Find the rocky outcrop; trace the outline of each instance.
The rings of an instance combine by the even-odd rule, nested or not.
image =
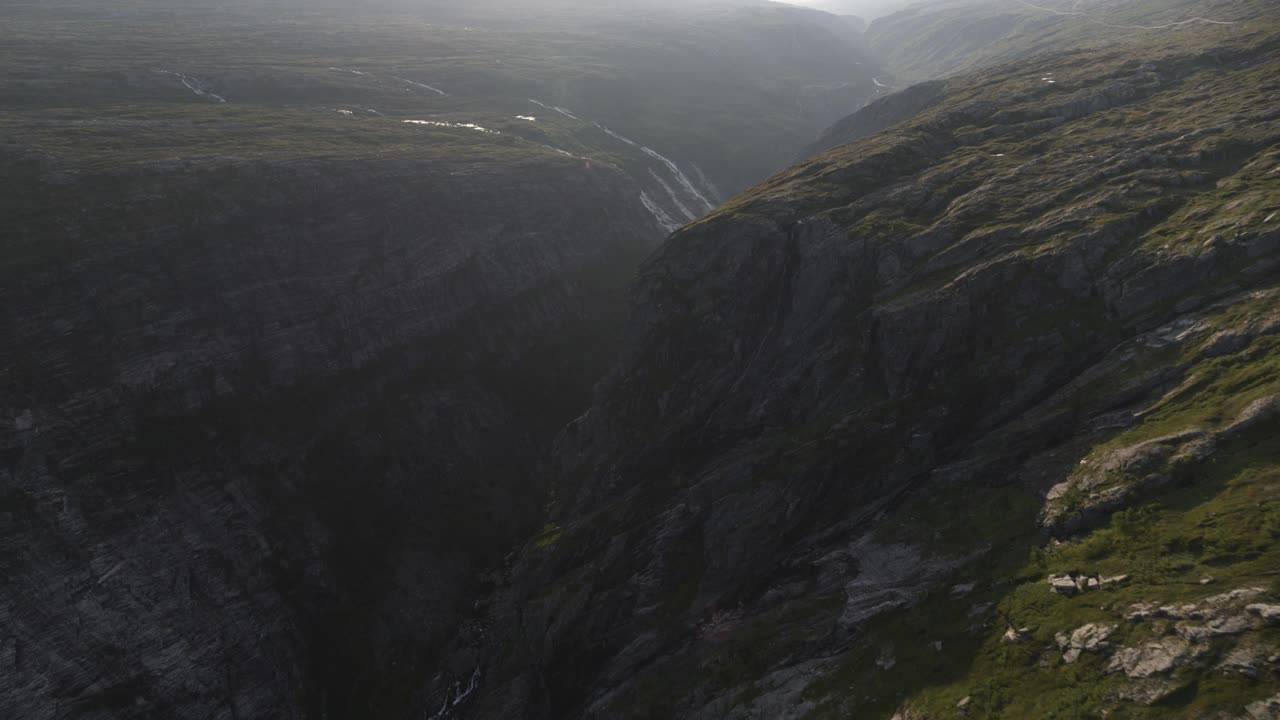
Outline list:
[[[1056,637],[1059,647],[1063,652],[1063,662],[1069,664],[1076,662],[1084,652],[1099,653],[1109,648],[1108,638],[1115,632],[1115,626],[1088,624],[1076,629],[1070,633],[1059,633]]]
[[[1112,513],[1159,488],[1186,478],[1201,464],[1212,459],[1220,447],[1257,427],[1280,417],[1280,396],[1267,396],[1251,402],[1234,421],[1215,431],[1195,428],[1111,451],[1099,458],[1081,460],[1082,470],[1050,489],[1041,519],[1042,527],[1054,534],[1067,534],[1098,525]],[[1220,335],[1210,340],[1210,352],[1217,352]]]
[[[1134,648],[1123,648],[1116,653],[1108,667],[1109,672],[1124,672],[1130,679],[1142,679],[1161,674],[1167,674],[1191,661],[1199,654],[1203,653],[1204,648],[1194,646],[1183,638],[1175,637],[1166,637],[1157,642],[1150,643]]]
[[[1245,713],[1242,717],[1242,720],[1273,720],[1280,716],[1280,695],[1249,704],[1246,709]]]
[[[1258,617],[1244,606],[1265,593],[1261,588],[1243,588],[1176,606],[1135,605],[1127,616],[1128,621],[1156,636],[1150,640],[1120,648],[1110,658],[1105,671],[1111,674],[1122,674],[1133,682],[1122,691],[1123,697],[1145,704],[1157,702],[1186,685],[1190,678],[1209,669],[1218,674],[1258,678],[1275,656],[1277,649],[1255,632],[1265,627],[1269,621]],[[1173,620],[1172,628],[1162,620]]]
[[[1069,574],[1051,575],[1047,581],[1051,591],[1059,595],[1072,596],[1124,583],[1129,579],[1128,575],[1092,577],[1087,575],[1074,576]]]

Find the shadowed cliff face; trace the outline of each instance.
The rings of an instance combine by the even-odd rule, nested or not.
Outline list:
[[[13,201],[2,301],[4,390],[0,390],[0,486],[5,684],[0,711],[6,717],[396,717],[445,630],[453,631],[484,568],[529,531],[544,494],[535,472],[536,457],[557,428],[579,411],[613,351],[622,314],[619,287],[660,235],[630,182],[614,170],[587,171],[573,159],[534,161],[514,166],[404,159],[173,162],[78,174],[28,157],[29,191]],[[62,224],[56,236],[41,231],[51,220]]]
[[[825,152],[765,183],[674,235],[640,273],[625,351],[589,411],[561,434],[556,452],[554,523],[527,543],[490,610],[485,679],[464,717],[719,718],[951,717],[962,709],[992,717],[1047,717],[1079,709],[1148,717],[1238,717],[1276,693],[1274,605],[1275,510],[1280,494],[1274,443],[1276,280],[1280,271],[1279,128],[1273,78],[1280,69],[1273,14],[1254,14],[1250,24],[1136,41],[1108,52],[1043,56],[1034,65],[997,68],[928,88],[937,95],[886,131]],[[1142,603],[1192,608],[1126,618]],[[1051,591],[1050,576],[1079,578],[1070,593]],[[894,125],[873,117],[849,123],[856,128]]]
[[[479,663],[474,653],[445,651],[458,630],[478,637],[475,600],[491,589],[481,574],[542,525],[548,488],[540,467],[556,433],[583,409],[621,344],[624,287],[665,233],[780,166],[820,128],[873,94],[874,63],[850,27],[827,28],[825,15],[764,5],[659,3],[661,11],[578,2],[550,3],[524,11],[451,3],[447,14],[422,3],[124,2],[15,3],[1,11],[8,51],[0,62],[0,339],[0,600],[0,717],[401,717],[439,683],[467,686]]]

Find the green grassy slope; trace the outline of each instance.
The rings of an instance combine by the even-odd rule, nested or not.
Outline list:
[[[1279,295],[1266,276],[1231,271],[1210,295],[1263,284],[1161,331],[1116,348],[1107,360],[1047,401],[1038,412],[1066,412],[1080,425],[1057,431],[1065,442],[993,486],[933,484],[882,521],[881,541],[919,543],[947,556],[980,553],[955,576],[979,588],[972,594],[939,587],[912,609],[872,623],[854,649],[805,693],[816,704],[811,717],[1166,718],[1234,717],[1280,691],[1280,636],[1273,622],[1244,607],[1279,596],[1280,424],[1268,404],[1280,396]],[[907,273],[891,272],[881,301],[892,304],[935,291],[1004,257],[1047,258],[1092,236],[1112,258],[1134,250],[1164,262],[1203,258],[1227,238],[1280,229],[1280,137],[1275,126],[1280,27],[1255,4],[1218,3],[1240,25],[1199,27],[1090,43],[1076,52],[1040,56],[1023,68],[1000,67],[951,81],[946,101],[900,129],[845,146],[791,170],[722,211],[749,213],[800,197],[805,211],[829,207],[854,237],[875,238],[889,246],[927,237],[947,214],[957,221],[945,236],[962,238]],[[946,126],[953,148],[928,166],[932,195],[876,204],[874,170],[920,173],[915,149],[938,137],[923,129],[964,115],[965,104],[1001,99],[1001,121]],[[1035,127],[1109,74],[1146,66],[1175,83],[1133,103]],[[1119,471],[1082,489],[1080,480],[1124,450],[1170,436],[1172,464]],[[1009,325],[1006,343],[1049,332],[1062,334],[1067,347],[1105,332],[1105,316],[1077,312],[1060,317],[1052,327]],[[1085,526],[1045,541],[1044,516],[1073,514],[1118,486],[1133,490]],[[1147,676],[1128,674],[1111,660],[1122,650],[1163,644],[1175,647],[1171,668]],[[1105,650],[1066,664],[1058,636],[1091,623],[1114,628]],[[1123,583],[1069,597],[1051,593],[1045,578],[1064,575],[1125,578]],[[1234,619],[1247,626],[1180,646],[1199,626]],[[1197,605],[1195,611],[1132,619],[1135,608]],[[1044,477],[1060,479],[1067,494],[1058,501],[1042,501]],[[1004,230],[1031,226],[1038,238],[1003,244]],[[1095,430],[1110,413],[1132,418],[1117,430]],[[1230,428],[1259,407],[1264,417],[1238,433]],[[1242,589],[1252,600],[1226,601],[1222,596]],[[886,647],[895,663],[883,668]]]

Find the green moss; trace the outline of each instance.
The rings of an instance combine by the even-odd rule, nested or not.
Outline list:
[[[535,551],[540,551],[549,549],[559,542],[563,534],[563,529],[558,525],[554,523],[547,523],[532,541],[532,546]]]
[[[1134,718],[1199,717],[1222,711],[1238,713],[1245,702],[1274,694],[1280,686],[1271,675],[1252,680],[1198,672],[1182,676],[1185,685],[1158,705],[1146,707],[1117,699],[1115,692],[1128,682],[1122,675],[1106,674],[1104,657],[1086,654],[1074,665],[1063,664],[1054,635],[1090,623],[1116,624],[1115,646],[1138,643],[1151,638],[1149,627],[1123,621],[1128,607],[1137,602],[1187,602],[1235,588],[1262,586],[1280,592],[1274,571],[1280,560],[1280,435],[1274,423],[1220,442],[1211,458],[1193,467],[1182,482],[1114,514],[1104,526],[1074,539],[1046,544],[1036,525],[1040,498],[1015,488],[934,485],[895,512],[896,523],[877,531],[884,542],[925,542],[932,552],[952,556],[986,548],[980,559],[956,574],[978,584],[975,595],[959,598],[938,590],[914,608],[876,619],[835,671],[810,686],[808,696],[818,704],[811,718],[888,717],[904,705],[925,718],[954,717],[959,700],[969,697],[969,718],[1061,718],[1110,716]],[[1280,337],[1264,334],[1236,353],[1198,360],[1207,340],[1199,335],[1169,346],[1136,348],[1133,357],[1115,365],[1115,373],[1076,390],[1085,414],[1091,403],[1106,403],[1108,390],[1138,375],[1173,366],[1187,379],[1179,389],[1155,400],[1134,426],[1099,438],[1080,452],[1086,459],[1190,427],[1220,428],[1230,424],[1251,401],[1280,392]],[[1207,333],[1248,326],[1273,310],[1275,294],[1261,292],[1206,319]],[[1130,575],[1129,581],[1070,598],[1049,592],[1045,579],[1049,574]],[[1030,640],[1008,644],[1000,639],[1007,627],[1030,628]],[[883,648],[892,648],[896,663],[891,670],[876,665]],[[1231,645],[1220,640],[1211,652],[1224,653]],[[1271,641],[1277,633],[1273,628],[1258,636]],[[992,602],[990,613],[969,614]]]
[[[1074,665],[1062,664],[1053,635],[1094,621],[1120,626],[1112,641],[1121,644],[1142,640],[1141,631],[1124,623],[1121,616],[1130,603],[1187,601],[1248,584],[1276,585],[1269,571],[1280,564],[1280,551],[1265,528],[1266,507],[1273,510],[1280,494],[1280,440],[1269,439],[1237,449],[1191,486],[1170,494],[1160,502],[1117,515],[1111,525],[1086,537],[1032,555],[1031,563],[1016,556],[1016,538],[1002,538],[993,556],[963,572],[987,589],[962,600],[940,592],[925,599],[918,608],[875,623],[838,671],[811,686],[809,695],[820,703],[812,718],[887,717],[904,703],[925,717],[952,717],[959,699],[970,696],[970,718],[1097,717],[1103,708],[1116,708],[1115,691],[1125,679],[1105,674],[1103,658],[1086,655]],[[1209,711],[1238,710],[1243,699],[1263,697],[1276,690],[1274,682],[1204,677],[1166,704],[1150,708],[1123,704],[1127,718],[1197,717]],[[1056,572],[1133,575],[1129,583],[1073,598],[1050,594],[1043,577]],[[1007,625],[1032,628],[1032,640],[1008,645],[999,640]],[[983,602],[996,602],[995,611],[976,627],[968,612]],[[889,671],[875,665],[882,647],[892,648],[897,664]],[[1217,578],[1212,588],[1201,586],[1199,579],[1210,575]],[[1035,534],[1021,536],[1023,547],[1036,541]],[[942,640],[940,652],[931,643]]]

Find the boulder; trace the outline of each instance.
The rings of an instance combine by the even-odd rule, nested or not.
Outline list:
[[[1131,679],[1141,679],[1166,674],[1185,664],[1197,655],[1203,652],[1203,648],[1195,646],[1181,637],[1171,636],[1138,647],[1122,648],[1114,654],[1107,668],[1108,673],[1122,672]]]
[[[1069,575],[1051,575],[1048,579],[1048,583],[1052,592],[1062,595],[1070,597],[1079,593],[1079,588],[1074,578]]]
[[[1238,635],[1250,630],[1253,624],[1247,615],[1236,615],[1232,616],[1212,618],[1202,625],[1183,622],[1178,623],[1175,627],[1177,634],[1186,640],[1194,642],[1215,637]]]
[[[1280,694],[1267,699],[1252,703],[1245,708],[1245,715],[1239,720],[1280,720]]]
[[[1268,622],[1273,622],[1280,621],[1280,605],[1275,605],[1258,603],[1252,604],[1246,607],[1246,611],[1250,614],[1258,617]]]
[[[1116,694],[1118,698],[1146,706],[1151,706],[1165,699],[1185,686],[1185,684],[1161,678],[1137,680],[1119,689]]]
[[[895,667],[897,663],[896,654],[893,646],[887,644],[881,647],[875,664],[882,670],[886,671],[891,670]]]
[[[1251,679],[1258,677],[1260,670],[1264,669],[1268,662],[1268,655],[1275,651],[1258,641],[1245,638],[1216,665],[1217,670],[1226,674],[1243,676]]]
[[[1010,625],[1000,640],[1004,643],[1013,643],[1024,642],[1030,638],[1031,632],[1031,628],[1016,628]]]
[[[1071,633],[1057,633],[1056,639],[1060,648],[1063,652],[1063,659],[1065,663],[1070,664],[1075,663],[1084,652],[1094,653],[1102,651],[1110,646],[1107,641],[1116,629],[1116,625],[1104,625],[1091,623],[1078,628]]]

